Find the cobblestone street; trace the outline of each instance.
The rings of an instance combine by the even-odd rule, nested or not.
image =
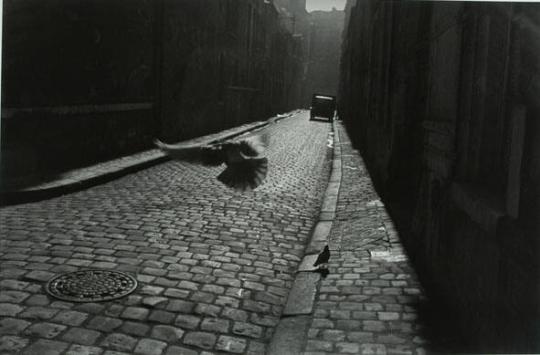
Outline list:
[[[3,4],[0,141],[0,355],[346,355],[540,354],[540,55],[540,2],[325,0],[293,0],[73,1],[7,0]]]
[[[168,162],[83,191],[40,202],[7,207],[0,209],[1,240],[0,245],[0,353],[49,354],[191,354],[215,352],[262,354],[278,321],[298,264],[317,216],[330,171],[326,143],[331,127],[327,122],[309,122],[307,112],[266,127],[271,139],[269,154],[269,172],[266,183],[253,192],[243,194],[231,191],[214,178],[223,168],[211,168],[177,162]],[[127,272],[137,277],[140,286],[130,296],[113,301],[94,303],[72,303],[53,299],[44,292],[45,283],[56,275],[89,268],[107,269]]]

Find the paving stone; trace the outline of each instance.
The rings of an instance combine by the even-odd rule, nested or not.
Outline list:
[[[76,344],[72,344],[68,350],[65,354],[66,355],[101,355],[104,351],[104,350],[98,347],[80,345]]]
[[[398,312],[379,312],[377,313],[379,320],[386,321],[398,320],[399,318],[400,317]]]
[[[346,336],[349,341],[358,343],[373,342],[375,338],[374,333],[370,332],[350,331],[348,331]]]
[[[234,334],[242,335],[245,336],[253,338],[259,338],[262,336],[262,332],[263,328],[259,326],[250,323],[242,322],[234,322],[233,328],[232,330]]]
[[[363,320],[363,327],[362,325],[363,330],[368,331],[381,332],[386,330],[386,326],[385,326],[384,322],[378,321],[365,320],[364,322]]]
[[[334,341],[341,341],[345,339],[346,333],[345,331],[341,330],[335,330],[332,329],[328,330],[324,330],[322,333],[322,338],[323,340]]]
[[[339,319],[341,320],[336,320],[336,327],[337,329],[348,330],[356,330],[360,329],[361,325],[361,321],[355,320],[347,320]]]
[[[360,349],[360,344],[347,342],[338,342],[336,345],[336,349],[339,353],[354,354],[358,354]]]
[[[238,280],[231,278],[218,278],[216,282],[219,285],[232,287],[236,287],[238,288],[242,286],[240,280]]]
[[[198,290],[199,286],[197,283],[184,280],[180,282],[178,286],[179,287],[183,289],[190,290]]]
[[[92,314],[98,314],[102,312],[105,307],[104,305],[96,303],[85,303],[78,305],[74,308],[79,311]]]
[[[4,268],[4,269],[0,271],[0,277],[10,279],[8,278],[13,278],[17,279],[18,278],[26,272],[26,270],[22,270],[10,268]]]
[[[117,351],[122,351],[126,352],[131,353],[137,342],[136,338],[124,334],[118,333],[114,333],[109,335],[101,342],[101,346]]]
[[[64,310],[66,311],[60,311],[53,319],[53,321],[59,323],[72,326],[78,326],[84,322],[87,318],[88,314],[80,312],[74,311]]]
[[[248,318],[248,312],[234,308],[225,307],[222,312],[221,315],[226,318],[233,320],[240,321],[246,321]]]
[[[16,335],[20,333],[32,323],[25,320],[12,318],[4,318],[0,320],[0,335]]]
[[[188,345],[192,345],[200,348],[207,349],[211,349],[214,345],[216,341],[216,337],[213,333],[199,332],[190,332],[185,335],[184,339],[184,343]]]
[[[202,320],[201,328],[202,330],[207,331],[221,333],[227,333],[229,326],[230,322],[227,320],[220,319],[216,318],[206,318]]]
[[[20,306],[15,304],[9,303],[0,303],[0,316],[4,316],[11,317],[15,316],[23,310],[23,307]]]
[[[19,314],[19,317],[23,318],[27,318],[37,320],[48,320],[55,316],[59,311],[58,309],[54,309],[42,307],[27,307],[23,312]]]
[[[123,352],[110,350],[106,350],[104,354],[102,355],[130,355],[130,353]]]
[[[171,347],[167,348],[166,355],[196,355],[200,354],[198,352],[184,347],[174,346],[169,346]]]
[[[351,317],[351,313],[350,311],[338,310],[331,310],[330,313],[330,318],[335,319],[350,319]]]
[[[36,323],[27,328],[24,332],[25,336],[34,337],[45,338],[50,339],[55,337],[59,334],[66,329],[66,326],[52,323]]]
[[[169,299],[166,297],[146,297],[142,299],[142,304],[153,307],[155,307],[160,304],[162,304],[168,301]],[[132,303],[135,304],[136,304],[136,302]]]
[[[170,300],[166,308],[168,311],[175,312],[185,313],[188,314],[192,312],[195,306],[195,303],[187,301],[181,300]]]
[[[406,346],[398,345],[388,345],[390,346],[386,346],[387,352],[388,355],[413,355],[413,350],[410,346],[404,345]],[[417,352],[418,355],[421,352]]]
[[[26,347],[29,342],[29,340],[25,338],[20,337],[11,335],[4,335],[0,337],[0,352],[7,354],[13,354],[20,353],[21,350]]]
[[[284,297],[273,295],[267,292],[256,292],[255,295],[255,300],[275,305],[282,305],[284,302]]]
[[[226,306],[234,308],[239,308],[240,302],[240,301],[232,297],[222,296],[218,296],[215,302],[218,305],[222,306]]]
[[[219,314],[220,310],[221,310],[220,307],[208,304],[198,303],[200,304],[197,304],[194,311],[195,313],[196,314],[208,316],[215,317]]]
[[[32,295],[32,296],[25,300],[25,304],[29,306],[46,306],[50,304],[50,301],[48,297],[44,295]]]
[[[156,311],[151,311],[151,312],[148,318],[148,321],[167,324],[173,323],[177,315],[175,313],[159,310],[154,310]]]
[[[243,353],[247,346],[247,342],[245,339],[234,337],[229,336],[221,335],[218,340],[216,345],[216,349],[220,351],[225,351],[231,353]]]
[[[149,313],[149,310],[145,308],[137,307],[126,307],[124,311],[122,312],[121,317],[123,318],[135,320],[145,320]]]
[[[407,339],[403,337],[397,336],[399,335],[389,334],[384,334],[386,335],[381,335],[377,336],[377,342],[379,342],[385,344],[402,344],[407,342]]]
[[[385,345],[379,344],[374,344],[366,343],[360,345],[360,354],[373,355],[385,355],[387,354],[387,350]]]
[[[49,280],[53,277],[55,276],[55,274],[50,272],[38,270],[35,270],[28,273],[23,277],[27,280],[45,282]]]
[[[274,327],[279,322],[279,318],[274,316],[265,315],[261,315],[254,313],[251,316],[251,322],[260,325],[267,327]]]
[[[398,304],[388,304],[386,305],[385,306],[385,310],[390,312],[394,312],[401,313],[403,312],[403,306]]]
[[[203,292],[197,292],[199,291],[195,292],[194,292],[190,298],[190,300],[196,302],[208,303],[213,303],[215,298],[215,295]]]
[[[164,325],[157,325],[152,328],[151,337],[160,340],[162,340],[168,343],[174,343],[178,340],[183,336],[185,332],[181,329],[176,327]]]
[[[111,304],[105,311],[103,314],[107,316],[117,318],[121,316],[121,314],[123,314],[127,308],[140,308],[138,307],[124,307],[124,305],[120,304]]]
[[[352,313],[352,317],[355,319],[362,320],[374,320],[378,319],[378,316],[376,312],[372,312],[364,311],[366,312],[360,311],[356,311]]]
[[[329,341],[313,340],[308,340],[306,346],[306,351],[320,351],[331,352],[333,349],[333,343]]]
[[[266,314],[270,312],[271,308],[269,304],[261,302],[258,302],[250,300],[245,300],[243,303],[243,308],[248,311],[252,311],[253,312]]]
[[[161,294],[164,290],[164,288],[162,287],[155,286],[149,285],[145,285],[140,289],[140,293],[153,296],[157,296]]]
[[[122,325],[122,321],[118,319],[109,317],[97,316],[96,316],[92,318],[88,324],[88,327],[92,329],[100,330],[107,333],[111,332]]]
[[[24,290],[29,284],[28,282],[17,280],[13,280],[10,279],[6,280],[1,280],[0,283],[0,289],[5,290],[9,289],[12,290]]]
[[[135,348],[135,354],[156,355],[161,355],[168,344],[164,342],[152,339],[140,339]]]
[[[377,303],[364,303],[364,307],[366,310],[367,311],[380,311],[384,310],[384,308],[381,304]]]
[[[150,330],[150,326],[144,323],[127,321],[122,324],[122,325],[119,330],[120,331],[127,334],[135,336],[142,336],[146,335],[149,331]]]
[[[20,303],[30,296],[31,295],[27,292],[18,291],[12,290],[2,290],[2,292],[0,292],[0,303]]]
[[[61,338],[68,342],[85,345],[93,345],[98,338],[100,337],[101,333],[97,331],[81,328],[70,328]]]
[[[333,321],[329,320],[330,319],[315,318],[312,323],[312,327],[315,328],[334,328],[335,325]]]
[[[26,355],[58,355],[68,348],[69,344],[64,342],[55,341],[51,340],[40,339],[28,347],[24,349],[23,354]]]
[[[184,315],[180,314],[176,319],[174,324],[179,327],[183,328],[184,329],[193,329],[197,328],[197,327],[201,321],[201,318],[196,316],[188,315]]]
[[[213,285],[205,285],[202,287],[202,291],[208,292],[216,294],[223,294],[225,290],[225,288],[221,286]]]
[[[167,297],[179,298],[184,299],[188,297],[190,292],[186,290],[177,289],[171,288],[167,288],[169,289],[165,290],[163,295]]]

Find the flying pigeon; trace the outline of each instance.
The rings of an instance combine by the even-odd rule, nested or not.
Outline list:
[[[268,145],[268,136],[265,134],[248,136],[242,139],[232,140],[210,144],[189,145],[183,144],[166,144],[156,139],[154,142],[156,146],[169,155],[172,159],[211,166],[218,166],[225,162],[227,168],[216,178],[224,184],[233,189],[241,191],[252,190],[259,186],[266,178],[268,166],[268,161],[264,154]]]
[[[326,245],[323,250],[318,256],[316,260],[313,265],[313,266],[317,266],[323,264],[327,264],[329,260],[330,256],[330,253],[328,245]]]

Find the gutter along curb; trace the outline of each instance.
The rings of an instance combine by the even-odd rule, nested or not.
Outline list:
[[[328,185],[322,202],[319,220],[313,230],[310,241],[305,251],[305,255],[297,271],[296,277],[288,297],[283,313],[268,347],[267,355],[293,355],[300,354],[304,348],[308,331],[312,320],[312,314],[321,274],[314,272],[313,264],[322,250],[328,243],[328,238],[335,218],[342,175],[341,150],[339,134],[335,118],[331,126],[334,134],[333,143],[332,169]]]

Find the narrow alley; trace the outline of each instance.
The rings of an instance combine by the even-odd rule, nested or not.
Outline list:
[[[540,353],[540,2],[347,0],[56,0],[4,0],[2,4],[2,42],[0,166],[0,354],[22,355],[335,355],[526,354]]]

